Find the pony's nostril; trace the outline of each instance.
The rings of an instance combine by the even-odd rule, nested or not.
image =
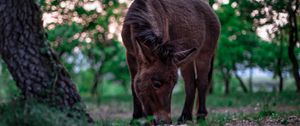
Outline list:
[[[164,120],[160,119],[159,122],[159,124],[164,124],[166,122]]]
[[[162,119],[157,119],[159,120],[155,120],[155,125],[162,125],[167,123]]]
[[[156,122],[155,120],[156,124],[160,125],[167,124],[171,124],[172,122],[172,121],[165,118],[159,118],[161,119],[157,119]]]

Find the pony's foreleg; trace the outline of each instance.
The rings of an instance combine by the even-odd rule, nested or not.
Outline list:
[[[196,62],[197,68],[198,77],[197,77],[196,81],[198,96],[197,102],[198,101],[197,105],[198,110],[197,111],[197,120],[204,120],[208,113],[207,111],[206,104],[206,98],[208,90],[210,86],[212,70],[211,68],[213,67],[211,63],[212,61],[212,57],[210,57],[208,55],[198,58],[202,60],[200,60]]]
[[[185,102],[183,110],[181,115],[178,120],[178,124],[182,124],[187,122],[185,121],[193,121],[192,114],[193,116],[193,110],[195,95],[196,88],[195,81],[195,74],[193,64],[193,62],[187,64],[182,66],[181,68],[181,72],[184,80],[185,86],[185,94],[186,94],[185,98]]]
[[[130,54],[127,53],[126,56],[127,54],[127,62],[131,76],[131,87],[133,98],[133,118],[131,122],[129,122],[133,125],[135,121],[135,119],[138,119],[143,117],[144,115],[140,101],[138,99],[134,89],[134,79],[137,73],[137,63],[135,57],[130,55]]]

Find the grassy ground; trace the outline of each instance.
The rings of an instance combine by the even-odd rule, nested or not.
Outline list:
[[[236,93],[228,95],[217,94],[209,95],[207,105],[209,113],[206,121],[203,121],[197,124],[190,121],[187,125],[216,126],[259,126],[263,125],[276,126],[300,126],[300,95],[294,92],[272,93],[260,92],[252,94]],[[89,112],[96,121],[96,124],[88,124],[81,120],[68,118],[66,112],[61,112],[58,110],[34,103],[25,104],[14,101],[0,104],[0,126],[22,125],[35,126],[43,125],[46,126],[52,126],[56,125],[63,126],[80,126],[84,125],[107,126],[127,126],[131,118],[132,110],[132,100],[130,95],[118,95],[116,96],[105,96],[101,97],[101,103],[99,103],[99,99],[87,98],[84,99],[87,105],[87,108]],[[172,117],[175,125],[176,121],[181,112],[184,101],[184,92],[179,92],[173,95],[172,106]]]
[[[208,100],[207,104],[209,112],[209,114],[206,121],[198,123],[198,125],[211,126],[221,126],[225,125],[230,126],[241,125],[241,126],[276,125],[280,126],[283,125],[293,125],[297,126],[300,125],[300,100],[299,95],[293,92],[273,93],[260,92],[252,94],[237,93],[228,95],[216,94],[208,96]],[[131,97],[130,95],[121,95],[123,96],[107,97],[101,97],[102,101],[101,104],[93,103],[88,101],[88,107],[90,112],[95,120],[98,120],[98,125],[127,125],[129,122],[132,114]],[[181,92],[173,95],[172,114],[174,125],[176,120],[180,114],[184,101],[184,94]],[[186,125],[197,125],[194,123],[189,123]]]

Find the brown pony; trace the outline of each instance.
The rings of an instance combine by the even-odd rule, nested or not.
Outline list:
[[[220,24],[217,17],[209,5],[207,1],[197,0],[135,0],[131,5],[126,16],[122,32],[122,36],[126,49],[127,61],[131,75],[133,100],[134,106],[133,119],[136,119],[152,115],[155,117],[154,124],[171,123],[170,113],[171,99],[172,92],[177,80],[177,72],[180,68],[185,84],[185,89],[186,97],[184,107],[178,123],[184,123],[187,121],[192,121],[192,115],[196,89],[198,93],[198,102],[197,119],[204,119],[207,114],[206,105],[206,94],[209,87],[212,75],[212,69],[213,59],[220,31]]]

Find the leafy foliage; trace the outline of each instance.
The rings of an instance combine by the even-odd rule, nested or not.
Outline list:
[[[120,31],[124,15],[129,4],[118,0],[104,0],[100,1],[86,0],[63,0],[65,1],[55,0],[50,1],[42,0],[36,0],[41,7],[47,20],[44,20],[45,31],[47,32],[47,37],[49,42],[73,77],[82,94],[87,94],[93,89],[95,84],[100,86],[96,86],[96,92],[101,93],[99,87],[104,83],[115,84],[124,87],[127,92],[130,84],[130,78],[126,63],[125,50],[120,39]],[[231,77],[235,72],[248,70],[254,67],[271,72],[275,80],[282,73],[286,81],[290,75],[291,65],[288,61],[287,48],[288,34],[289,30],[287,29],[285,21],[279,22],[279,20],[286,20],[286,9],[287,1],[273,0],[256,1],[242,0],[230,0],[226,3],[213,0],[209,0],[210,5],[214,7],[222,25],[222,29],[216,57],[215,68],[215,82],[218,88],[222,86],[220,84],[224,78],[222,71],[227,71],[226,75],[229,79],[232,87],[236,88],[240,86],[234,84],[236,80]],[[11,96],[8,92],[16,92],[13,82],[3,63],[1,63],[2,67],[0,75],[1,89],[1,96],[6,99]],[[273,27],[269,34],[270,39],[265,41],[260,38],[257,29],[267,25],[272,25]],[[282,61],[280,65],[277,63],[280,56]],[[295,54],[299,54],[300,50],[298,47]],[[246,76],[241,78],[245,80]]]
[[[32,101],[23,102],[22,100],[17,100],[19,101],[14,101],[0,105],[0,125],[3,126],[23,125],[24,126],[28,125],[33,126],[52,126],[56,125],[65,126],[77,126],[88,125],[86,119],[80,118],[81,119],[72,118],[68,115],[76,115],[80,116],[79,113],[76,113],[72,111],[67,111],[67,110],[63,112],[58,109],[50,107],[47,105],[39,103]]]

